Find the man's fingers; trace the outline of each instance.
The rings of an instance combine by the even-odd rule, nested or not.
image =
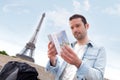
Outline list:
[[[48,50],[50,47],[51,41],[50,43],[49,41],[48,46]]]
[[[70,54],[70,52],[64,47],[63,46],[62,50],[65,55],[70,58],[72,58],[72,54]]]
[[[54,48],[52,48],[48,50],[48,54],[55,54],[56,53],[56,49]]]
[[[61,52],[61,56],[66,62],[70,63],[71,62],[71,58],[66,54],[63,52]]]
[[[64,48],[71,53],[74,51],[69,47],[70,46],[65,45]]]

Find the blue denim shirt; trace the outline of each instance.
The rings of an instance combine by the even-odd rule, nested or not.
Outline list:
[[[78,80],[103,80],[104,75],[104,71],[106,63],[106,56],[105,49],[103,47],[99,47],[95,45],[91,40],[87,45],[87,47],[84,54],[82,59],[82,63],[79,68],[78,68],[76,73],[77,79]],[[55,80],[60,80],[60,77],[66,66],[67,62],[64,61],[62,64],[62,66],[60,66],[60,61],[59,63],[58,57],[56,60],[57,62],[55,67],[54,67],[50,65],[50,61],[48,61],[48,63],[46,67],[46,70],[54,74],[55,76]],[[75,43],[74,44],[73,42],[72,47],[74,47]]]

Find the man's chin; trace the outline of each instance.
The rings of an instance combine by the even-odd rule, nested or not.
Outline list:
[[[81,38],[78,37],[74,37],[78,40]]]
[[[76,38],[75,36],[76,40],[81,40],[82,38],[77,36]]]

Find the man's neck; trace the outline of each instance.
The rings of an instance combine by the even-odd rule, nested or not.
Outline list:
[[[87,36],[85,38],[81,40],[77,40],[77,43],[81,45],[83,45],[87,44],[89,40]]]

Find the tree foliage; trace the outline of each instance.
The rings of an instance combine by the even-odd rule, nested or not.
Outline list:
[[[5,52],[7,51],[2,50],[4,51],[0,51],[0,54],[7,55],[9,55]]]

